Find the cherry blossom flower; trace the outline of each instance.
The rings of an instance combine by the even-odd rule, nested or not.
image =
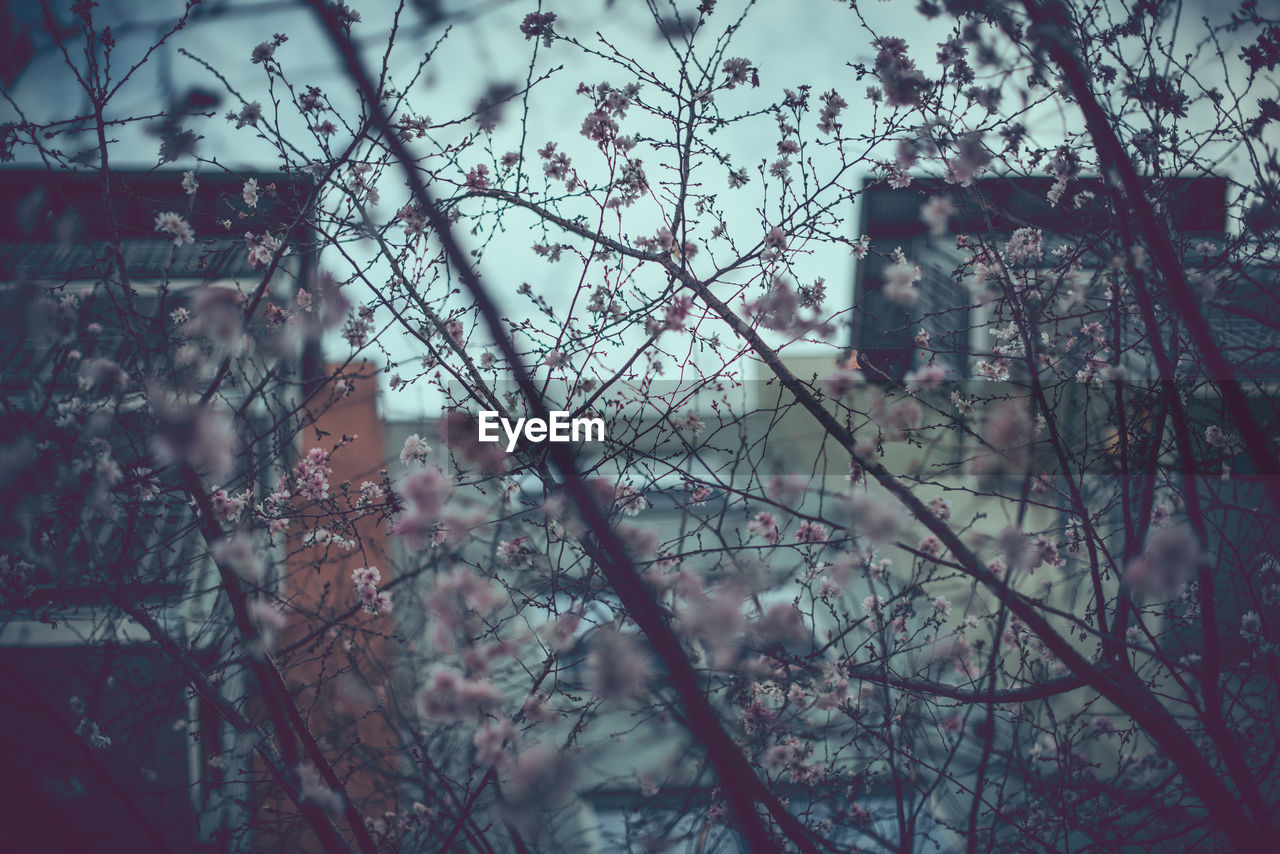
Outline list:
[[[903,306],[914,306],[919,298],[919,292],[916,286],[924,274],[920,266],[909,262],[899,248],[895,253],[895,263],[886,268],[884,285],[882,291],[886,299]]]
[[[755,514],[747,525],[748,534],[761,537],[770,544],[776,544],[779,540],[779,532],[777,524],[772,515],[764,511],[760,511]]]
[[[613,630],[602,630],[593,636],[588,661],[592,689],[598,695],[607,699],[620,700],[639,697],[644,691],[651,672],[648,663],[638,644],[629,636]]]
[[[928,508],[937,518],[944,522],[949,521],[951,517],[952,510],[950,504],[945,498],[939,496],[932,499],[928,502]]]
[[[925,91],[930,85],[929,81],[906,54],[907,44],[903,39],[892,37],[880,37],[872,44],[879,50],[873,66],[880,79],[886,102],[890,106],[918,106]]]
[[[618,485],[615,490],[614,497],[615,506],[624,514],[628,516],[635,516],[651,505],[642,492],[637,489],[629,481]]]
[[[265,63],[272,59],[277,46],[272,42],[263,42],[256,45],[251,54],[251,62],[255,64],[260,64]]]
[[[828,541],[830,534],[829,530],[826,526],[810,521],[805,521],[796,532],[794,536],[797,543],[804,544],[824,544]]]
[[[477,730],[472,743],[476,750],[476,762],[485,767],[506,767],[510,762],[512,754],[506,747],[508,743],[514,744],[517,740],[518,732],[512,722],[505,717],[500,716],[495,719],[488,720]]]
[[[730,90],[741,84],[751,81],[753,86],[759,86],[758,72],[751,62],[744,58],[738,57],[725,60],[722,66],[722,71],[725,76],[724,88]]]
[[[524,35],[526,40],[540,38],[546,46],[550,47],[555,37],[553,25],[557,17],[555,13],[546,13],[534,12],[526,15],[519,26],[520,32]]]
[[[950,220],[955,212],[954,202],[947,196],[933,196],[922,207],[920,213],[921,220],[929,227],[930,233],[934,236],[941,236],[947,232]]]
[[[465,184],[468,189],[475,190],[482,190],[487,189],[490,185],[490,181],[488,175],[488,167],[483,164],[479,164],[467,173]]]
[[[296,464],[294,472],[297,490],[302,497],[314,501],[326,500],[329,494],[329,485],[328,478],[332,471],[328,464],[329,454],[321,448],[314,447]]]
[[[427,720],[450,721],[459,721],[474,717],[496,708],[502,703],[502,697],[495,685],[486,679],[470,679],[449,667],[438,667],[429,675],[426,686],[417,693],[418,710]]]
[[[392,604],[389,594],[378,591],[378,585],[381,581],[381,573],[375,566],[357,568],[353,570],[352,575],[356,598],[365,612],[372,615],[381,615],[391,612]]]
[[[155,219],[155,230],[172,235],[174,246],[180,246],[193,243],[195,233],[189,223],[178,213],[170,211],[158,214]]]
[[[407,465],[423,465],[429,460],[432,449],[430,445],[421,439],[419,435],[415,433],[406,438],[399,456],[401,463]]]
[[[840,125],[838,118],[848,103],[834,90],[830,90],[819,97],[823,105],[819,114],[818,128],[821,133],[828,134],[834,134],[838,132]]]

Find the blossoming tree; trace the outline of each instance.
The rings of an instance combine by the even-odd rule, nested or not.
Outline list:
[[[74,622],[88,578],[98,593],[86,642],[113,649],[129,634],[167,661],[168,687],[212,723],[179,722],[194,741],[200,836],[237,849],[507,851],[626,850],[1264,850],[1277,804],[1277,519],[1275,241],[1280,172],[1274,140],[1280,24],[1252,2],[1216,21],[1178,3],[928,2],[915,7],[919,33],[858,2],[821,7],[847,37],[845,54],[795,51],[796,63],[742,55],[736,46],[770,10],[709,1],[645,5],[645,32],[575,29],[575,9],[528,8],[502,26],[520,54],[469,111],[428,117],[441,50],[431,4],[401,4],[377,25],[349,6],[314,0],[290,20],[322,41],[278,34],[225,60],[252,69],[252,91],[184,47],[182,53],[233,106],[214,122],[271,153],[259,170],[230,170],[195,132],[200,105],[139,117],[119,102],[130,78],[204,22],[195,3],[149,48],[129,56],[94,3],[75,5],[71,28],[45,22],[87,111],[43,120],[15,95],[0,139],[5,157],[90,178],[112,227],[74,274],[8,270],[3,435],[3,591],[7,624]],[[393,446],[342,429],[335,413],[372,392],[433,402]],[[479,412],[512,421],[562,412],[605,421],[601,442],[480,441]],[[175,201],[156,207],[112,161],[133,124],[158,134]],[[93,698],[43,697],[72,711],[85,764],[123,748]],[[163,246],[157,271],[141,276],[130,240]],[[321,87],[305,73],[321,56],[341,81]],[[141,826],[150,821],[127,783],[116,791]]]

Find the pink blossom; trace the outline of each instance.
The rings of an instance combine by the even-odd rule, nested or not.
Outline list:
[[[171,211],[157,214],[155,218],[155,230],[169,234],[173,236],[173,245],[180,246],[194,242],[195,231],[182,216],[175,212]]]
[[[307,454],[295,467],[294,472],[296,489],[303,498],[314,501],[326,500],[329,494],[329,486],[328,477],[333,473],[328,464],[329,455],[323,448],[311,448]]]
[[[429,677],[426,685],[417,694],[418,710],[425,719],[440,721],[458,721],[484,713],[500,705],[502,698],[496,686],[486,679],[469,679],[456,670],[439,666]]]
[[[529,565],[530,549],[524,545],[527,538],[522,536],[511,540],[502,541],[497,547],[497,557],[505,564],[514,568],[523,567]]]
[[[476,752],[476,762],[482,766],[495,767],[505,767],[511,759],[511,752],[505,748],[508,742],[515,743],[518,731],[509,719],[500,716],[495,719],[488,720],[476,731],[473,741]]]
[[[934,196],[929,199],[920,211],[920,218],[929,228],[931,235],[940,236],[946,233],[949,225],[950,219],[955,214],[955,207],[949,196]]]
[[[644,691],[650,675],[650,667],[639,645],[629,636],[613,630],[602,630],[592,639],[592,650],[588,658],[592,689],[599,696],[614,700],[619,700],[639,697]]]
[[[399,456],[401,463],[407,465],[424,465],[430,457],[432,450],[431,446],[421,439],[419,435],[415,433],[406,438]]]
[[[879,51],[875,60],[874,69],[880,80],[888,106],[916,106],[920,104],[922,96],[930,83],[906,54],[907,44],[903,39],[892,37],[881,37],[872,42]]]
[[[936,558],[942,554],[944,547],[940,540],[934,535],[930,534],[925,536],[918,545],[917,550],[926,556]]]
[[[774,475],[766,482],[766,491],[769,497],[781,504],[793,506],[803,499],[810,486],[810,478],[804,475],[790,474],[792,475]]]
[[[806,520],[795,533],[795,542],[802,544],[823,544],[827,542],[829,538],[829,530],[826,526]]]
[[[488,168],[483,164],[479,164],[467,173],[466,180],[466,188],[473,190],[484,190],[490,186],[490,182],[488,176]]]
[[[242,190],[242,198],[245,204],[251,208],[256,209],[259,201],[258,184],[256,178],[249,178],[244,183]]]
[[[901,250],[897,251],[895,263],[889,266],[885,272],[885,280],[882,292],[886,299],[903,306],[914,306],[919,298],[919,292],[916,286],[923,276],[923,270],[919,265],[911,264],[902,254]]]
[[[251,54],[251,62],[254,64],[260,64],[268,62],[273,56],[277,46],[272,42],[263,42],[256,45]]]
[[[635,516],[651,505],[640,491],[635,488],[630,482],[624,482],[615,488],[614,498],[615,506],[624,514],[628,516]]]
[[[677,298],[667,307],[663,328],[670,331],[678,331],[684,329],[686,319],[692,304],[692,298],[685,296]]]
[[[841,128],[837,119],[848,103],[834,90],[830,90],[821,96],[822,106],[819,115],[818,128],[821,133],[828,134],[835,134]]]
[[[355,597],[365,612],[372,615],[382,615],[390,612],[392,608],[392,601],[387,593],[378,591],[377,587],[381,580],[381,573],[375,566],[355,568],[352,573],[352,579],[355,589]]]
[[[526,40],[541,38],[546,46],[550,48],[555,36],[553,25],[557,17],[555,13],[547,13],[533,12],[526,15],[519,26],[520,32],[524,35]]]
[[[236,496],[229,495],[225,489],[218,487],[210,493],[210,500],[216,517],[220,522],[234,524],[239,522],[242,510],[251,501],[251,493],[247,490]]]
[[[767,543],[776,544],[780,538],[777,524],[771,514],[760,510],[750,521],[747,526],[747,530],[750,535],[762,537]]]
[[[725,78],[724,89],[734,89],[737,85],[751,81],[753,86],[759,86],[758,72],[749,60],[740,57],[725,59],[722,68]]]
[[[940,520],[946,522],[951,518],[952,509],[949,503],[945,498],[939,496],[930,500],[928,504],[929,510]]]

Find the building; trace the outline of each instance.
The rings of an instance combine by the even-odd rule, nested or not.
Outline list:
[[[219,758],[239,737],[155,639],[159,633],[201,665],[219,659],[230,640],[215,629],[226,622],[212,564],[187,502],[138,467],[158,453],[148,440],[162,420],[161,433],[176,442],[183,430],[178,399],[215,375],[218,363],[183,365],[179,311],[229,299],[262,281],[263,269],[249,257],[244,232],[286,234],[296,250],[281,259],[264,295],[286,305],[312,274],[312,240],[304,218],[310,192],[281,175],[255,175],[265,190],[256,209],[242,200],[243,175],[206,174],[194,195],[186,192],[181,171],[77,172],[8,168],[0,176],[0,301],[1,400],[0,550],[5,564],[0,610],[0,686],[9,701],[0,748],[0,846],[10,850],[59,848],[126,850],[225,850],[244,821],[247,786],[239,769]],[[223,405],[242,407],[243,451],[224,474],[227,489],[262,488],[263,461],[279,450],[275,413],[245,393],[257,380],[248,366],[217,392]],[[293,378],[300,399],[318,351],[300,340],[272,355],[271,368]],[[216,687],[221,700],[238,705],[246,695],[245,677],[234,668],[221,674]],[[189,244],[157,230],[157,214],[177,211],[196,232]],[[136,513],[123,513],[112,495],[155,491]],[[160,399],[175,402],[171,411],[156,412]]]

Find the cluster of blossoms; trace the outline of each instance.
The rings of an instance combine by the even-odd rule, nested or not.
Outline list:
[[[823,104],[819,114],[818,128],[821,133],[828,134],[836,134],[841,126],[838,120],[841,113],[848,103],[835,90],[831,90],[820,96]]]
[[[429,460],[432,449],[419,435],[415,433],[406,438],[399,456],[401,463],[408,465],[424,465]]]
[[[1025,227],[1014,231],[1005,247],[1005,259],[1010,265],[1023,264],[1036,264],[1043,258],[1043,235],[1040,229]]]
[[[489,188],[491,184],[488,167],[483,164],[479,164],[467,172],[465,181],[465,185],[468,189],[478,191],[484,190]]]
[[[509,540],[502,541],[498,546],[496,552],[498,559],[504,564],[513,568],[520,568],[528,565],[530,561],[531,551],[526,545],[527,537],[522,536]]]
[[[360,493],[357,503],[357,507],[367,507],[375,505],[381,502],[385,499],[386,493],[382,486],[371,481],[363,481],[360,488]]]
[[[759,78],[758,71],[748,59],[738,57],[724,60],[722,71],[725,75],[724,88],[730,90],[741,84],[750,82],[753,87],[759,87]]]
[[[433,618],[432,633],[433,642],[441,649],[453,649],[452,633],[458,631],[470,635],[478,633],[482,626],[481,620],[499,608],[504,602],[502,591],[487,580],[474,574],[464,567],[459,567],[438,577],[434,589],[427,598],[426,607]]]
[[[553,13],[542,13],[534,12],[526,15],[519,27],[520,31],[525,37],[526,41],[532,39],[542,39],[545,46],[550,47],[555,37],[553,26],[557,16]]]
[[[248,207],[256,209],[259,201],[259,189],[257,180],[254,178],[249,178],[245,182],[242,188],[242,199]]]
[[[155,231],[172,235],[174,246],[180,246],[194,242],[195,232],[191,225],[178,213],[170,211],[157,214],[155,218]],[[191,183],[194,187],[194,177]]]
[[[427,684],[417,695],[418,709],[426,720],[447,721],[460,721],[484,713],[498,706],[503,698],[493,683],[486,679],[472,679],[451,668],[439,667],[432,673]]]
[[[615,506],[624,514],[628,516],[635,516],[651,505],[640,490],[636,489],[631,483],[623,483],[616,486],[614,493]]]
[[[807,761],[814,751],[816,745],[811,741],[803,741],[793,735],[788,735],[780,743],[773,746],[766,751],[761,760],[761,764],[767,769],[775,774],[788,773],[792,782],[804,785],[819,783],[825,778],[826,772],[819,766]]]
[[[210,493],[210,500],[216,517],[220,522],[228,524],[237,524],[240,520],[243,509],[251,504],[252,496],[251,491],[246,490],[238,495],[231,495],[223,487],[217,487]]]
[[[917,549],[921,554],[932,558],[936,558],[940,556],[944,550],[943,543],[934,535],[930,534],[921,539]]]
[[[373,320],[373,309],[368,306],[361,306],[356,313],[347,318],[343,328],[342,335],[352,348],[358,348],[365,346],[374,327]]]
[[[759,536],[771,544],[777,544],[779,540],[779,531],[778,526],[772,515],[764,510],[756,513],[748,523],[747,530],[750,535]]]
[[[380,201],[380,193],[375,182],[374,166],[369,163],[353,163],[350,167],[351,182],[350,186],[354,197],[365,201],[370,205],[378,205]]]
[[[355,586],[355,595],[363,610],[367,613],[373,615],[379,615],[389,613],[392,609],[392,602],[389,594],[378,591],[378,585],[381,580],[381,573],[375,566],[355,568],[352,573],[352,580]]]
[[[261,103],[257,101],[251,101],[243,104],[239,112],[229,111],[226,115],[226,119],[230,122],[234,122],[237,130],[247,126],[256,127],[263,114]]]
[[[282,240],[265,232],[259,236],[250,231],[246,231],[244,237],[250,267],[256,270],[268,266],[283,246]]]
[[[689,500],[692,505],[696,506],[704,504],[711,496],[714,492],[706,485],[690,480],[685,483],[686,488],[689,493]]]
[[[348,538],[328,528],[321,527],[307,533],[303,540],[304,545],[310,547],[331,545],[348,552],[355,550],[359,544],[354,539]]]
[[[276,635],[287,626],[287,618],[284,612],[282,602],[275,602],[262,597],[255,597],[247,601],[246,608],[250,621],[256,626],[263,644],[269,648],[274,646]]]
[[[1228,455],[1240,454],[1243,449],[1243,443],[1237,431],[1224,430],[1216,425],[1211,425],[1206,428],[1204,435],[1206,441],[1210,446],[1220,449]]]
[[[921,220],[929,227],[930,233],[934,236],[940,236],[946,234],[951,218],[956,212],[955,206],[949,196],[932,196],[922,207],[920,213]]]
[[[672,419],[672,424],[675,429],[690,438],[695,439],[699,438],[705,430],[705,425],[699,414],[691,410],[683,416],[676,417]]]
[[[543,170],[546,177],[552,180],[565,181],[567,189],[572,189],[576,183],[571,174],[572,163],[569,157],[563,152],[557,152],[557,143],[548,141],[544,147],[538,150],[539,157],[544,161]]]
[[[796,505],[803,499],[810,487],[810,478],[804,475],[794,474],[772,476],[766,483],[766,493],[773,499],[781,504],[788,505]]]
[[[297,491],[303,498],[314,501],[328,499],[330,486],[328,480],[333,471],[328,463],[330,455],[323,449],[315,446],[295,467],[294,473]]]
[[[513,723],[506,717],[501,716],[488,720],[477,730],[472,743],[476,750],[476,762],[482,766],[504,768],[510,763],[512,756],[511,751],[506,748],[506,744],[517,742],[518,732]]]
[[[886,103],[890,106],[918,106],[930,82],[907,55],[907,44],[904,39],[893,37],[881,37],[872,44],[878,51],[873,68],[879,77]]]
[[[395,215],[405,229],[406,236],[415,242],[426,235],[427,225],[425,211],[416,203],[411,203],[400,208]]]
[[[795,533],[795,541],[800,544],[825,544],[829,539],[830,534],[829,530],[826,526],[806,520]]]
[[[939,496],[930,500],[928,504],[929,510],[939,519],[944,522],[948,521],[951,517],[952,511],[950,504],[945,498]]]
[[[650,668],[641,647],[629,636],[613,630],[606,630],[597,634],[592,640],[592,650],[588,658],[588,665],[591,676],[591,685],[596,694],[609,699],[620,700],[642,695],[650,675]]]
[[[635,144],[629,137],[620,137],[618,120],[625,118],[627,109],[631,106],[641,87],[636,83],[630,83],[621,88],[614,87],[605,81],[593,87],[583,84],[579,85],[578,94],[586,95],[594,101],[595,109],[584,119],[580,132],[585,137],[595,142],[603,149],[608,143],[613,142],[624,151],[628,150]]]
[[[903,306],[914,306],[919,298],[919,291],[916,285],[924,275],[921,267],[908,261],[901,248],[894,251],[894,263],[886,269],[884,285],[882,291],[886,299]]]

